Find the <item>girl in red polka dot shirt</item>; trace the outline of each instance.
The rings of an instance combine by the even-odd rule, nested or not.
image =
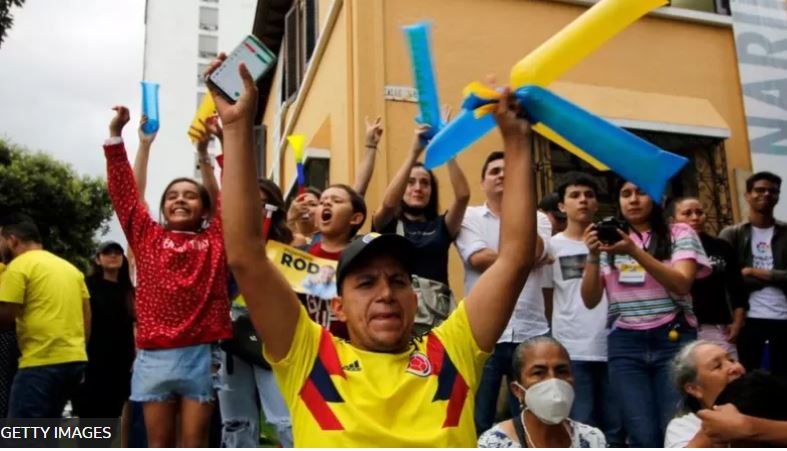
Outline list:
[[[165,189],[160,203],[161,225],[152,219],[140,197],[121,137],[122,128],[129,120],[128,108],[117,106],[110,127],[110,137],[104,145],[107,167],[109,193],[122,228],[135,255],[137,267],[137,291],[136,304],[137,324],[136,345],[139,349],[134,364],[131,400],[144,403],[144,412],[149,444],[153,446],[172,446],[198,447],[207,445],[208,424],[212,410],[215,343],[232,336],[227,285],[228,275],[222,233],[218,196],[212,196],[206,187],[188,178],[174,179]],[[204,175],[213,175],[208,159],[200,158]],[[179,411],[181,416],[180,441],[175,439],[175,421]]]

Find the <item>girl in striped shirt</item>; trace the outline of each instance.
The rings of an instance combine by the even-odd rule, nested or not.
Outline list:
[[[620,213],[630,227],[628,233],[618,229],[619,241],[601,242],[595,224],[586,229],[585,238],[589,251],[582,282],[582,298],[588,308],[596,308],[605,290],[609,305],[608,338],[609,379],[619,398],[625,427],[629,435],[629,444],[634,447],[661,447],[667,423],[674,415],[680,397],[671,384],[669,369],[672,358],[684,344],[696,339],[696,319],[692,311],[690,292],[695,277],[703,277],[710,271],[710,265],[696,233],[685,224],[667,225],[661,206],[631,182],[624,182],[618,192]]]

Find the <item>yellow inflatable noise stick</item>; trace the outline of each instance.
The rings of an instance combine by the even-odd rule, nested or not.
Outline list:
[[[287,140],[293,150],[296,163],[303,163],[304,151],[305,135],[288,135]]]
[[[530,84],[546,86],[562,75],[632,23],[655,8],[666,5],[667,0],[604,0],[597,3],[587,11],[521,60],[511,69],[511,85],[514,89]]]
[[[207,121],[208,118],[216,114],[215,105],[211,94],[207,93],[203,97],[202,101],[197,110],[191,124],[187,134],[193,144],[199,140],[201,134],[203,134],[207,131],[202,123]]]
[[[290,135],[286,138],[292,148],[296,164],[296,170],[298,189],[298,195],[303,194],[305,187],[305,172],[303,163],[304,155],[304,150],[305,136],[301,135]]]

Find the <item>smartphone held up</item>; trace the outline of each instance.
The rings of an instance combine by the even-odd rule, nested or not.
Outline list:
[[[217,91],[230,102],[234,103],[239,99],[244,87],[239,71],[239,63],[244,63],[255,82],[268,72],[274,65],[276,61],[276,55],[270,50],[258,39],[254,35],[249,35],[238,45],[219,67],[210,74],[207,81]]]

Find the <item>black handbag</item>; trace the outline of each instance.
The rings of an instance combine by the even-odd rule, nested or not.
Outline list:
[[[232,321],[233,339],[221,341],[221,348],[226,352],[250,364],[255,365],[270,370],[270,365],[264,358],[262,352],[262,342],[256,334],[248,313],[243,313]]]

